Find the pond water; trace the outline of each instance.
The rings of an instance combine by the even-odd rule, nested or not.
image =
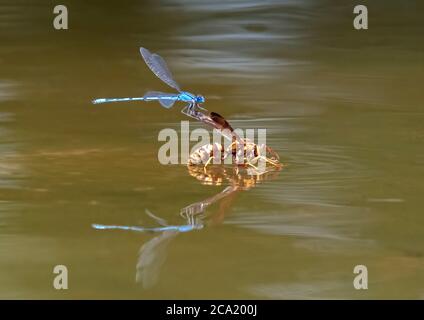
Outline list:
[[[48,1],[0,1],[0,256],[0,298],[51,298],[58,299],[119,298],[138,299],[239,298],[258,299],[337,298],[358,299],[381,298],[424,298],[424,244],[423,223],[424,137],[423,82],[424,78],[422,2],[376,1],[369,5],[369,30],[357,31],[352,27],[354,1],[276,1],[217,1],[169,0],[165,1],[123,1],[113,4],[96,1],[69,4],[69,29],[60,31],[53,29],[53,5]],[[180,120],[190,120],[179,112],[180,106],[167,110],[153,103],[91,104],[93,97],[138,96],[149,90],[172,91],[148,70],[138,52],[140,45],[163,55],[183,89],[206,96],[206,107],[225,116],[236,128],[267,128],[267,144],[278,152],[286,168],[245,188],[238,188],[231,175],[219,185],[202,183],[185,165],[161,165],[158,161],[158,133],[164,128],[180,128]],[[158,220],[146,214],[146,209],[173,226],[188,224],[181,214],[182,209],[212,197],[215,201],[205,209],[198,221],[203,227],[188,231],[139,232],[93,229],[92,224],[158,227]],[[355,290],[352,283],[356,264],[368,267],[369,290]],[[53,289],[53,267],[64,264],[68,269],[68,290]]]

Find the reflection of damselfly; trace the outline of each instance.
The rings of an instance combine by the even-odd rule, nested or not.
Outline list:
[[[195,95],[189,92],[182,91],[178,83],[174,79],[164,59],[156,53],[152,53],[145,48],[141,47],[140,50],[141,55],[147,65],[155,75],[165,83],[179,92],[177,93],[167,93],[156,91],[147,92],[144,96],[140,97],[112,98],[104,98],[96,99],[92,101],[95,104],[114,102],[141,101],[157,101],[164,107],[168,109],[172,107],[176,101],[180,101],[188,103],[182,112],[190,116],[190,111],[196,107],[202,109],[199,105],[205,102],[204,96],[199,95]]]
[[[188,169],[190,174],[204,184],[213,185],[228,185],[225,189],[215,195],[201,201],[193,203],[181,209],[180,214],[184,219],[186,223],[179,225],[170,225],[163,219],[146,210],[146,214],[150,216],[159,226],[153,227],[93,224],[92,227],[97,230],[118,230],[159,234],[143,244],[140,250],[136,270],[136,282],[140,283],[145,288],[153,286],[158,280],[160,269],[165,260],[168,244],[180,234],[202,229],[206,226],[216,225],[221,224],[236,194],[241,191],[250,189],[254,187],[259,183],[273,179],[279,174],[279,170],[270,171],[261,175],[247,175],[236,167],[229,167],[217,166],[204,168],[197,166],[189,166]],[[219,202],[219,208],[214,212],[207,215],[206,210],[209,206]]]

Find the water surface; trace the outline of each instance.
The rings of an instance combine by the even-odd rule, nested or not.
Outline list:
[[[424,246],[422,204],[424,170],[423,79],[422,5],[417,1],[376,1],[369,5],[370,29],[356,32],[352,25],[354,3],[330,1],[213,1],[167,0],[159,4],[153,1],[124,1],[114,4],[97,1],[69,5],[69,31],[55,31],[52,26],[52,4],[48,1],[0,1],[0,239],[0,298],[179,298],[255,298],[264,299],[309,298],[424,298]],[[275,176],[225,196],[204,210],[203,228],[189,232],[140,233],[125,231],[93,230],[92,223],[155,227],[159,224],[145,213],[146,209],[173,225],[186,224],[179,211],[191,204],[213,197],[233,183],[224,179],[221,185],[206,185],[191,175],[184,165],[162,166],[157,160],[159,130],[168,127],[179,130],[183,117],[177,107],[169,111],[152,104],[91,105],[90,100],[97,97],[138,96],[149,90],[168,90],[145,66],[137,51],[141,45],[163,55],[184,89],[206,96],[206,107],[227,117],[236,128],[267,128],[267,143],[277,151],[288,166]],[[353,267],[361,263],[369,267],[369,291],[353,290]],[[54,265],[65,264],[69,271],[69,290],[59,292],[52,287]]]

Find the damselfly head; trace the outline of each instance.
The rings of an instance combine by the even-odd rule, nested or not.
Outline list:
[[[196,102],[199,103],[203,103],[205,102],[205,98],[201,95],[197,95],[196,98]]]

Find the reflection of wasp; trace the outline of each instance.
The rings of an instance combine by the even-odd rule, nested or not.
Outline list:
[[[249,189],[266,180],[271,180],[277,176],[279,172],[278,168],[274,170],[271,170],[261,175],[252,175],[246,174],[241,170],[237,167],[224,167],[214,166],[208,167],[204,169],[198,166],[188,166],[188,170],[189,174],[199,180],[202,184],[207,185],[213,185],[218,186],[228,184],[239,189],[245,190]]]
[[[213,185],[217,186],[230,184],[223,191],[209,198],[199,202],[194,203],[180,210],[180,215],[188,221],[195,221],[199,219],[204,220],[205,216],[204,211],[211,204],[221,200],[220,207],[214,214],[210,216],[208,223],[213,225],[221,223],[236,194],[241,191],[245,191],[255,187],[256,185],[265,181],[274,179],[279,175],[280,168],[271,169],[259,175],[246,172],[238,167],[212,166],[205,168],[198,166],[188,166],[189,174],[205,185]]]

